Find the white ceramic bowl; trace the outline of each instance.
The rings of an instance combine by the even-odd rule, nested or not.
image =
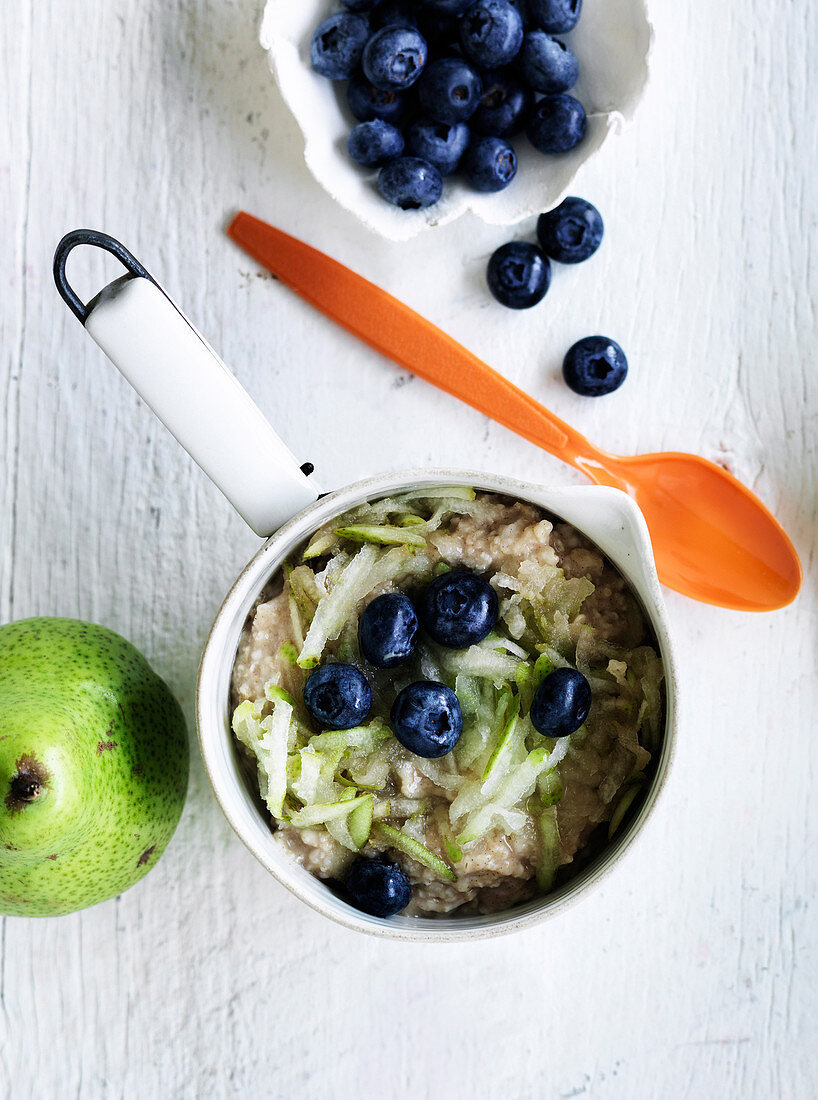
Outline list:
[[[457,179],[447,179],[441,202],[424,211],[402,211],[383,201],[374,184],[375,176],[351,162],[345,145],[354,121],[346,105],[345,87],[315,75],[310,64],[310,44],[314,30],[327,15],[342,8],[336,0],[267,0],[260,29],[260,40],[268,55],[271,71],[304,136],[304,159],[313,176],[340,205],[355,214],[371,229],[391,240],[407,240],[428,227],[446,224],[469,210],[492,225],[511,225],[556,205],[572,186],[579,169],[600,149],[608,137],[633,117],[647,84],[653,34],[645,0],[585,0],[578,27],[564,38],[578,57],[582,74],[574,93],[587,109],[589,125],[585,139],[571,154],[546,158],[534,150],[522,135],[513,140],[519,159],[518,176],[506,190],[497,194],[479,194]]]
[[[460,471],[415,470],[375,477],[325,496],[273,534],[243,571],[221,608],[204,651],[198,683],[198,727],[202,755],[213,790],[233,829],[264,867],[283,885],[315,910],[345,926],[381,937],[403,940],[450,941],[484,938],[530,926],[558,913],[600,879],[632,844],[648,817],[668,771],[676,727],[677,680],[665,612],[645,521],[634,503],[618,490],[596,487],[548,489],[491,475]],[[375,499],[409,487],[441,484],[465,484],[532,502],[573,524],[599,546],[622,572],[641,601],[658,640],[666,672],[666,718],[664,735],[653,777],[638,812],[596,859],[558,890],[498,914],[428,918],[399,916],[383,921],[354,909],[298,864],[275,839],[253,779],[247,780],[230,728],[230,680],[241,631],[257,596],[291,551],[329,518],[366,500]]]

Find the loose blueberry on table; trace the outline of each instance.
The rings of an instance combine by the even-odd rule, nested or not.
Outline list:
[[[350,729],[362,723],[369,713],[372,703],[372,693],[368,682],[362,673],[352,665],[342,662],[336,662],[323,665],[311,672],[306,681],[304,689],[304,704],[309,713],[323,728],[335,730]]]
[[[345,887],[351,901],[359,909],[373,916],[384,918],[398,914],[408,906],[412,899],[412,891],[408,877],[398,865],[382,857],[368,859],[360,856],[352,865],[346,875]]]
[[[593,397],[605,395],[618,389],[625,380],[628,370],[628,363],[625,353],[618,343],[606,337],[597,335],[586,337],[576,342],[566,354],[563,365],[563,376],[569,387],[578,394]]]
[[[488,193],[502,190],[517,176],[517,153],[501,139],[524,130],[534,148],[547,155],[565,153],[585,137],[586,119],[582,104],[565,93],[576,83],[579,64],[568,46],[551,35],[573,30],[580,16],[581,0],[391,0],[342,0],[345,10],[324,20],[313,36],[310,53],[315,71],[332,80],[349,80],[346,99],[357,122],[385,121],[397,127],[406,119],[403,149],[393,133],[383,143],[359,131],[349,140],[350,157],[365,168],[382,168],[377,187],[385,199],[405,210],[427,208],[439,200],[443,192],[442,177],[459,172],[474,189]],[[424,161],[429,171],[425,174],[416,162],[386,171],[405,151],[412,155],[405,160]],[[474,119],[467,131],[460,125]]]
[[[548,291],[551,278],[551,269],[549,261],[539,248],[526,242],[510,242],[497,249],[490,258],[487,271],[487,281],[492,294],[501,304],[513,309],[527,309],[539,303]]]
[[[456,745],[462,732],[462,711],[456,694],[444,684],[434,681],[418,681],[409,685],[400,692],[393,703],[390,714],[390,726],[396,738],[406,749],[418,756],[429,759],[439,758],[449,753]]]
[[[591,688],[586,678],[579,671],[569,668],[559,668],[549,674],[538,687],[531,704],[529,715],[532,724],[539,733],[552,738],[566,737],[576,731],[586,721],[592,702]]]
[[[578,197],[569,197],[553,210],[539,216],[537,227],[537,235],[543,250],[552,259],[565,264],[576,264],[584,261],[594,254],[602,241],[604,226],[600,213],[592,204]]]
[[[413,605],[408,596],[399,592],[390,592],[377,597],[369,603],[362,613],[359,625],[359,641],[362,654],[369,663],[379,668],[393,668],[407,660],[414,651],[418,629],[418,619]]]
[[[496,624],[499,612],[499,604],[496,592],[488,582],[475,573],[465,570],[453,570],[437,578],[428,585],[422,594],[419,607],[422,624],[434,641],[448,648],[465,648],[478,642],[487,636]]]

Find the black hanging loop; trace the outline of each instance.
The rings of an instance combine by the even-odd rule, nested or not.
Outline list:
[[[66,264],[68,256],[73,249],[83,244],[97,247],[115,256],[132,276],[145,278],[151,282],[155,282],[146,270],[125,246],[111,236],[95,230],[80,229],[67,233],[59,243],[54,255],[53,272],[56,285],[59,293],[70,310],[84,326],[89,314],[88,307],[78,296],[67,280],[66,271]]]

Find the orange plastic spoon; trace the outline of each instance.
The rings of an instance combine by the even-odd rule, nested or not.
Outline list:
[[[794,600],[803,579],[799,559],[787,534],[759,499],[726,470],[698,456],[673,452],[624,457],[605,453],[405,304],[326,255],[243,211],[236,216],[226,232],[249,254],[318,309],[384,355],[582,471],[595,482],[625,490],[639,505],[650,529],[659,577],[664,584],[696,600],[724,607],[752,611],[774,610]]]

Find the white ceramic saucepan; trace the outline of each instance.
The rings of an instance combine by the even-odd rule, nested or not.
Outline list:
[[[416,470],[385,474],[322,496],[310,475],[310,464],[301,467],[224,364],[145,269],[120,243],[101,233],[81,229],[64,237],[55,254],[54,275],[60,294],[88,332],[253,529],[266,540],[235,582],[214,623],[202,658],[198,687],[198,731],[204,762],[217,799],[235,832],[273,876],[310,907],[350,928],[393,939],[433,941],[475,939],[527,927],[559,912],[600,879],[630,846],[650,814],[669,769],[677,718],[677,679],[665,611],[644,519],[635,504],[619,490],[591,486],[553,489],[483,473],[458,470]],[[666,715],[663,741],[651,780],[638,808],[608,846],[575,876],[549,894],[498,914],[425,918],[397,916],[384,921],[357,911],[304,869],[273,838],[268,816],[242,767],[230,728],[230,678],[242,629],[258,595],[291,552],[325,522],[356,505],[406,489],[435,485],[467,485],[536,504],[578,528],[610,558],[638,595],[657,638],[666,673]],[[81,244],[104,248],[123,263],[128,274],[107,286],[86,306],[65,278],[68,253]]]

